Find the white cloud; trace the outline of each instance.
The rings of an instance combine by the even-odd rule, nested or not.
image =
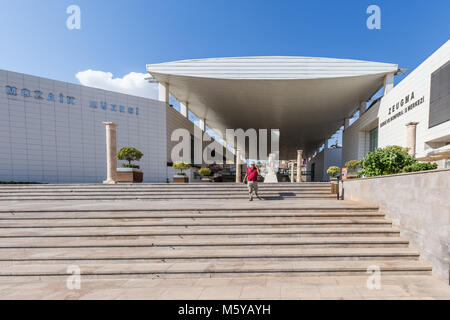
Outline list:
[[[78,72],[75,76],[82,85],[128,94],[153,99],[158,99],[158,89],[157,84],[150,83],[144,79],[150,76],[150,75],[142,73],[131,72],[122,78],[113,78],[113,74],[109,72],[98,71],[89,69],[84,71]]]

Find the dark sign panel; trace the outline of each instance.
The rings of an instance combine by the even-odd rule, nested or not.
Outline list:
[[[431,86],[430,103],[429,124],[429,128],[436,126],[450,120],[450,61],[449,61],[431,75]]]

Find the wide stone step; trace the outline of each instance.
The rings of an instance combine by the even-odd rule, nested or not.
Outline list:
[[[236,236],[290,236],[294,237],[311,236],[335,236],[339,235],[348,236],[399,236],[399,230],[391,227],[351,227],[303,228],[299,227],[283,228],[278,228],[244,227],[240,228],[235,226],[231,227],[218,227],[214,229],[210,227],[153,227],[112,227],[90,228],[13,228],[11,229],[5,228],[0,231],[0,238],[21,237],[92,237],[123,236],[125,237],[140,236],[205,236],[214,237],[219,235]]]
[[[199,193],[174,193],[160,192],[148,193],[150,192],[142,193],[137,192],[125,193],[118,193],[116,194],[108,192],[102,193],[91,192],[85,193],[56,193],[46,194],[42,193],[40,194],[22,193],[24,194],[16,193],[11,193],[0,195],[0,200],[15,198],[45,198],[54,197],[69,198],[73,197],[80,198],[115,198],[119,199],[128,198],[170,199],[181,199],[185,198],[194,199],[219,198],[227,198],[248,199],[248,191],[242,191],[244,192],[228,193],[205,192]],[[259,195],[264,198],[270,198],[283,197],[296,198],[298,197],[305,198],[309,197],[314,198],[326,197],[324,198],[336,198],[336,195],[329,192],[259,192]]]
[[[186,197],[191,198],[199,198],[200,196],[207,197],[229,197],[248,198],[248,193],[247,189],[242,191],[232,192],[223,192],[207,191],[199,193],[200,192],[161,192],[157,191],[153,192],[79,192],[46,192],[48,193],[38,192],[33,193],[27,192],[11,192],[0,194],[0,199],[18,197],[116,197],[120,198],[125,197],[131,197],[168,198]],[[281,196],[288,197],[329,196],[331,195],[336,196],[328,191],[319,191],[321,192],[314,191],[310,192],[306,191],[287,191],[283,192],[259,191],[259,196],[270,197],[279,197]]]
[[[91,220],[101,221],[114,219],[127,221],[147,219],[162,219],[166,220],[189,219],[203,220],[207,221],[213,219],[228,219],[232,220],[247,219],[278,218],[276,219],[313,219],[317,220],[330,219],[382,219],[385,215],[377,211],[347,211],[325,212],[306,211],[302,212],[294,211],[281,211],[277,210],[264,212],[254,211],[240,211],[232,212],[219,210],[217,211],[191,211],[181,212],[177,211],[155,212],[150,211],[134,212],[67,212],[63,213],[57,212],[49,212],[45,211],[41,212],[0,212],[0,221],[4,222],[11,221],[31,221],[35,220],[42,221],[50,221]]]
[[[46,195],[34,196],[24,195],[0,197],[0,201],[9,201],[32,200],[40,201],[43,200],[53,200],[57,201],[72,200],[152,200],[210,200],[233,199],[248,199],[248,194],[244,192],[238,195],[204,195],[200,194],[192,195],[185,194],[175,195],[141,195],[134,194],[129,196],[125,195],[116,196],[106,195],[75,195],[77,194],[69,195],[56,195],[50,196]],[[307,194],[303,195],[299,194],[260,194],[265,200],[286,199],[336,199],[336,195],[330,194]]]
[[[102,189],[106,190],[117,189],[123,190],[124,189],[201,189],[219,188],[234,189],[241,189],[246,187],[246,185],[242,183],[198,183],[178,184],[156,183],[147,183],[137,184],[122,183],[113,185],[93,184],[18,184],[9,184],[0,185],[0,191],[4,190],[23,189]],[[259,183],[260,188],[293,188],[297,189],[308,188],[329,188],[330,183],[325,182],[321,183]]]
[[[107,264],[79,264],[82,279],[95,278],[129,278],[146,277],[150,278],[173,277],[253,276],[262,276],[277,275],[285,276],[290,275],[294,276],[303,275],[367,275],[368,270],[379,269],[383,274],[407,275],[412,274],[431,275],[431,267],[419,261],[385,261],[381,260],[361,261],[348,261],[310,261],[284,261],[280,262],[260,261],[206,262],[175,262]],[[20,264],[0,267],[0,278],[5,279],[32,278],[65,278],[73,272],[64,264]]]
[[[255,248],[260,248],[264,247],[273,248],[287,248],[291,247],[300,248],[317,248],[362,247],[366,248],[371,247],[408,247],[409,242],[406,238],[396,237],[306,237],[301,238],[283,237],[276,238],[266,237],[253,238],[249,237],[243,237],[229,238],[225,236],[217,236],[213,238],[189,238],[174,236],[166,236],[164,237],[121,237],[117,238],[113,237],[97,238],[72,238],[68,237],[60,238],[7,238],[0,242],[0,248],[69,248],[128,248],[131,250],[138,247],[148,248],[157,247],[169,248],[173,247],[184,248],[234,248],[238,247]]]
[[[117,194],[142,193],[162,193],[162,192],[175,194],[186,193],[235,193],[247,191],[247,187],[233,188],[216,188],[186,188],[185,189],[179,188],[140,188],[108,189],[100,188],[78,189],[57,188],[27,189],[15,189],[4,190],[0,189],[0,195],[12,194],[32,194],[73,193],[89,193],[100,194],[104,193]],[[258,186],[260,191],[267,192],[285,192],[308,193],[330,193],[330,187],[310,188],[285,188],[263,187]]]
[[[198,226],[213,227],[224,226],[251,227],[260,226],[261,228],[276,227],[306,226],[313,227],[340,226],[357,226],[362,227],[383,226],[387,226],[391,225],[391,221],[386,219],[362,218],[352,218],[352,219],[340,217],[331,219],[299,218],[284,217],[268,218],[255,217],[251,218],[212,218],[208,219],[184,218],[158,218],[124,219],[76,219],[46,220],[42,219],[38,220],[0,220],[0,232],[6,228],[58,228],[62,227],[69,228],[98,228],[114,226],[115,227],[149,227],[153,226],[157,227],[188,226]]]
[[[271,261],[334,260],[367,260],[371,259],[394,260],[406,259],[411,260],[416,260],[420,257],[417,251],[407,248],[348,248],[304,249],[285,249],[281,248],[271,249],[257,248],[247,249],[243,248],[223,249],[173,248],[169,250],[161,248],[118,248],[49,248],[45,249],[0,249],[0,264],[17,263],[94,263],[98,262],[113,263],[124,261],[133,262],[170,261],[234,261],[267,260]]]

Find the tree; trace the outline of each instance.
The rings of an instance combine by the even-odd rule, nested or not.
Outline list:
[[[185,162],[181,161],[177,161],[173,163],[172,167],[177,170],[180,170],[180,175],[184,175],[186,174],[182,171],[188,169],[192,166],[191,165]]]
[[[340,168],[336,166],[332,166],[328,168],[327,173],[328,174],[334,177],[335,176],[339,174],[340,172]]]
[[[357,169],[359,166],[359,161],[355,160],[351,160],[345,163],[345,167],[347,167],[349,169]]]
[[[143,153],[137,149],[133,147],[124,147],[119,150],[118,155],[117,155],[119,160],[123,160],[128,161],[128,164],[122,164],[122,167],[135,168],[139,168],[139,166],[131,164],[132,161],[138,161],[143,157]]]
[[[212,172],[211,169],[207,168],[202,168],[198,170],[198,172],[201,176],[206,177],[210,176]]]

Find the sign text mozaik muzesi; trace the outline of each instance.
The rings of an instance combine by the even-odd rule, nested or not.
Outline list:
[[[61,93],[58,96],[50,92],[47,94],[40,90],[31,90],[24,88],[20,90],[20,94],[23,98],[28,99],[28,98],[32,99],[41,100],[45,99],[48,101],[53,102],[66,103],[69,105],[75,105],[76,98],[71,96],[66,96]],[[139,107],[124,106],[115,104],[109,104],[104,101],[89,101],[89,107],[95,109],[109,110],[115,112],[133,114],[139,115]],[[18,88],[11,86],[6,86],[6,93],[8,97],[18,95]]]

